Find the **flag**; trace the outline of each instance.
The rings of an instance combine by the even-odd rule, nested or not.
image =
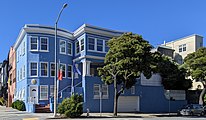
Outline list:
[[[73,71],[74,73],[78,73],[80,76],[81,74],[80,70],[76,67],[75,63],[73,63]]]
[[[63,75],[62,72],[62,68],[59,63],[58,77],[58,80],[62,80]]]

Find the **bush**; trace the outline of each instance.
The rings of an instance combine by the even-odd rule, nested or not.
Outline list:
[[[2,96],[0,99],[0,105],[2,106],[6,104],[6,102]]]
[[[16,101],[12,103],[12,108],[16,109],[20,111],[26,111],[25,103],[23,101],[17,100]]]
[[[58,108],[57,112],[61,114],[63,114],[67,117],[73,118],[78,117],[80,117],[83,113],[83,97],[82,95],[74,94],[69,98],[64,99],[62,103],[58,106]]]

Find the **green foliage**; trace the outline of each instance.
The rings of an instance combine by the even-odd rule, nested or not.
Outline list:
[[[0,105],[2,106],[6,104],[6,102],[2,96],[0,99]]]
[[[16,100],[16,101],[12,103],[12,108],[16,109],[20,111],[26,111],[25,103],[24,102],[20,100]]]
[[[83,97],[82,95],[74,94],[69,98],[64,99],[62,103],[58,106],[58,108],[57,112],[61,114],[63,114],[67,117],[73,118],[80,117],[83,113]]]
[[[106,64],[102,68],[98,68],[98,72],[104,82],[108,84],[113,84],[114,82],[114,75],[116,75],[117,80],[117,84],[123,84],[124,89],[125,88],[129,88],[134,85],[135,81],[136,83],[136,78],[140,76],[140,73],[144,73],[144,74],[147,78],[151,77],[150,65],[149,63],[151,54],[150,51],[152,47],[150,44],[139,35],[130,33],[126,33],[121,36],[117,38],[114,38],[108,41],[108,45],[110,48],[107,54],[106,55],[104,62]]]
[[[187,72],[187,76],[190,76],[197,81],[206,81],[206,48],[204,47],[205,48],[201,48],[196,51],[196,52],[189,54],[185,57],[183,67],[187,69],[188,70]]]
[[[159,53],[160,52],[156,52],[151,56],[153,56],[152,59],[153,59],[151,64],[152,64],[153,67],[152,68],[153,73],[159,73],[162,78],[162,83],[165,89],[172,90],[186,90],[192,87],[192,81],[188,79],[185,78],[186,74],[186,70],[183,68],[179,67],[179,65],[170,58]]]

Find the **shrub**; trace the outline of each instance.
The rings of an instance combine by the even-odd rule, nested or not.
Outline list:
[[[5,105],[6,102],[2,96],[0,99],[0,104],[1,106]]]
[[[83,113],[83,97],[82,95],[74,94],[69,98],[64,99],[62,103],[58,106],[58,108],[57,112],[61,114],[63,114],[67,117],[73,118],[78,117],[80,117]]]
[[[12,108],[16,109],[20,111],[25,111],[26,110],[25,103],[23,101],[17,100],[16,101],[12,103]]]

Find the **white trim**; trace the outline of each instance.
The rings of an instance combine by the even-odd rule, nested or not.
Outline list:
[[[73,44],[72,43],[68,41],[67,44],[67,54],[70,56],[74,55],[73,54]],[[69,54],[68,47],[69,49],[68,44],[72,45],[71,46],[71,54]]]
[[[80,50],[80,44],[79,43],[81,43],[77,40],[75,43],[75,56],[79,55],[81,51]],[[79,49],[79,52],[77,54],[77,46],[76,45],[78,41]]]
[[[32,77],[38,77],[38,62],[34,62],[32,60],[29,64],[29,76]],[[31,76],[31,63],[37,63],[37,75],[35,76]]]
[[[40,96],[40,100],[48,100],[48,85],[40,85]],[[45,99],[41,98],[42,97],[41,94],[42,93],[41,89],[42,87],[46,87],[47,89],[47,98]]]
[[[22,78],[25,79],[26,75],[26,68],[24,64],[23,67]]]
[[[49,38],[47,37],[40,37],[40,51],[43,52],[49,52]],[[41,39],[43,38],[47,40],[47,50],[42,50],[41,45]]]
[[[68,74],[68,69],[69,67],[68,66],[71,66],[71,77],[66,76],[68,77],[67,78],[71,79],[72,77],[73,70],[73,66],[69,64],[67,65],[67,76]]]
[[[38,38],[37,36],[30,36],[29,39],[29,44],[30,48],[29,46],[30,50],[30,51],[35,52],[39,50],[38,47],[39,47]],[[37,49],[33,50],[31,48],[31,38],[36,38],[37,40]]]
[[[38,96],[39,98],[38,90],[39,92],[39,89],[37,85],[30,85],[29,88],[29,100],[27,101],[31,102],[30,97],[31,99],[31,87],[35,87],[36,91],[36,95],[38,95],[36,97],[37,101],[35,102],[38,102],[34,104],[38,104],[39,100]]]
[[[64,40],[60,40],[59,43],[59,53],[62,54],[66,55],[66,41]],[[61,47],[60,43],[63,42],[64,42],[65,46],[64,44],[65,50],[65,52],[63,52],[61,51]]]
[[[55,77],[55,75],[53,76],[51,76],[51,72],[52,68],[51,70],[51,64],[54,64],[55,68],[56,67],[54,62],[50,62],[50,77]],[[55,74],[56,72],[54,68]]]
[[[40,77],[48,77],[48,62],[40,62]],[[42,68],[41,70],[41,65],[42,63],[46,63],[47,65],[47,75],[46,76],[42,76],[41,72]]]

